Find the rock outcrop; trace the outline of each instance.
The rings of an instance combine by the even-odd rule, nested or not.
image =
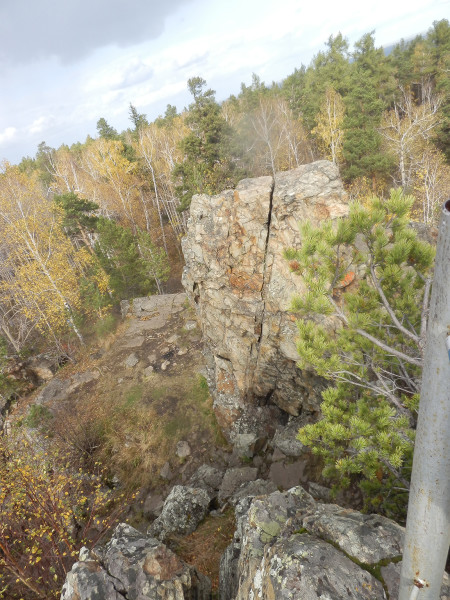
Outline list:
[[[236,507],[237,528],[234,539],[221,559],[220,600],[287,600],[327,598],[353,600],[397,598],[400,574],[404,532],[403,528],[387,518],[376,515],[366,515],[331,504],[319,504],[300,486],[283,493],[275,492],[267,496],[241,500]],[[440,599],[448,599],[450,594],[449,579],[445,574]]]
[[[84,547],[80,552],[79,561],[75,563],[67,576],[62,591],[61,600],[121,600],[125,599],[152,600],[159,598],[167,600],[211,600],[211,583],[209,579],[181,560],[168,548],[157,539],[145,536],[127,524],[121,524],[116,527],[112,538],[105,548],[96,549],[90,552]]]
[[[296,328],[289,307],[294,293],[302,293],[304,284],[299,276],[292,274],[283,254],[285,248],[298,246],[301,238],[297,223],[308,220],[314,224],[348,214],[348,207],[337,168],[329,161],[321,161],[270,177],[242,180],[236,188],[215,196],[197,195],[192,200],[187,236],[182,241],[186,265],[183,276],[183,284],[199,318],[202,329],[216,414],[220,425],[231,440],[237,435],[273,424],[278,408],[294,416],[304,412],[317,412],[320,400],[320,381],[309,372],[301,372],[296,366],[297,354],[295,344]]]

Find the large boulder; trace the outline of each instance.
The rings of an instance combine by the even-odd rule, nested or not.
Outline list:
[[[181,560],[168,548],[157,539],[146,537],[127,524],[120,524],[116,528],[110,542],[103,548],[89,552],[84,548],[80,553],[79,560],[67,575],[62,591],[61,600],[121,600],[125,598],[139,600],[155,600],[161,598],[168,600],[209,600],[211,596],[211,584],[209,579]]]
[[[220,582],[220,600],[278,600],[315,599],[331,598],[338,600],[383,600],[397,597],[403,548],[404,529],[389,519],[376,515],[366,515],[337,506],[317,503],[302,487],[298,486],[285,492],[275,492],[265,497],[245,498],[236,504],[236,532],[221,561]],[[448,578],[445,574],[440,599],[446,600],[449,592]]]
[[[183,275],[183,283],[191,303],[197,311],[205,342],[211,388],[214,396],[216,416],[231,441],[235,435],[256,431],[262,434],[273,425],[274,414],[266,406],[276,406],[296,417],[303,411],[317,412],[319,406],[321,382],[309,372],[302,372],[296,367],[297,355],[295,344],[296,330],[294,319],[289,309],[293,293],[303,293],[304,285],[300,277],[291,273],[288,262],[283,258],[283,249],[298,246],[301,240],[298,223],[307,220],[317,224],[325,219],[334,219],[348,213],[348,207],[337,167],[328,161],[321,161],[270,177],[242,180],[234,190],[228,190],[216,196],[198,195],[192,199],[187,234],[182,242],[186,265]]]
[[[172,489],[164,504],[160,516],[153,522],[148,531],[149,534],[163,540],[172,534],[179,535],[185,535],[194,531],[207,514],[210,502],[210,497],[208,493],[205,489],[176,485]]]

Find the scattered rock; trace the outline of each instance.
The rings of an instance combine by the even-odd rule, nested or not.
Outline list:
[[[256,573],[253,582],[242,582],[235,600],[247,600],[252,592],[256,596],[267,598],[266,593],[270,588],[273,598],[279,598],[297,600],[298,598],[319,599],[329,598],[335,600],[369,600],[386,598],[382,584],[369,573],[361,568],[331,545],[307,534],[303,534],[281,539],[267,549],[260,569]]]
[[[309,488],[309,492],[315,499],[324,501],[325,502],[330,502],[332,497],[331,494],[331,489],[327,487],[321,485],[314,482],[309,482],[308,486]]]
[[[133,353],[129,355],[124,362],[124,365],[128,368],[133,368],[139,361],[139,360],[138,356],[134,353]]]
[[[246,483],[250,481],[254,481],[257,477],[257,469],[252,467],[239,467],[237,468],[233,468],[226,471],[221,484],[218,495],[219,503],[221,504],[233,495],[243,483]]]
[[[181,348],[177,353],[177,355],[182,356],[186,354],[188,350],[186,349],[188,348]]]
[[[401,552],[404,529],[391,520],[375,515],[364,515],[356,511],[345,510],[338,506],[317,503],[304,489],[299,486],[283,493],[277,491],[265,497],[243,498],[236,504],[236,530],[233,540],[221,558],[219,600],[247,600],[251,598],[263,600],[297,600],[304,597],[313,600],[329,598],[335,600],[370,600],[387,598],[382,583],[371,574],[379,567],[390,598],[397,598],[401,565],[398,561]],[[448,575],[444,575],[440,598],[444,600],[450,591]]]
[[[86,384],[96,380],[99,378],[100,374],[98,370],[93,371],[86,371],[81,373],[77,373],[70,378],[69,393],[75,392],[81,387]]]
[[[69,392],[70,385],[70,381],[66,380],[62,380],[55,377],[39,392],[35,399],[35,404],[43,404],[45,405],[57,400],[57,401],[61,401],[65,399]]]
[[[151,518],[157,518],[161,513],[164,503],[163,497],[161,495],[152,493],[147,496],[144,502],[143,507],[143,511],[145,515]]]
[[[274,452],[272,453],[271,460],[274,464],[276,462],[283,461],[286,457],[286,456],[279,448],[275,448]]]
[[[289,463],[279,461],[277,462],[273,462],[270,468],[268,478],[274,482],[276,486],[284,490],[287,490],[293,487],[297,486],[301,483],[305,483],[309,480],[308,473],[308,459],[302,459],[304,460],[299,460]]]
[[[233,439],[233,450],[239,457],[246,458],[251,458],[257,453],[262,450],[267,440],[267,437],[260,437],[255,433],[240,433],[235,435]]]
[[[89,552],[85,548],[80,551],[79,560],[67,575],[62,591],[61,600],[92,600],[96,598],[104,600],[122,600],[126,598],[133,598],[137,600],[153,600],[158,597],[167,600],[209,600],[211,596],[211,583],[209,579],[181,560],[168,548],[157,539],[148,538],[128,525],[121,524],[116,527],[112,538],[105,548]]]
[[[400,556],[403,551],[403,543],[404,529],[392,521],[382,516],[376,515],[365,515],[359,512],[346,510],[336,505],[325,505],[320,506],[314,514],[305,518],[302,525],[312,534],[316,535],[333,543],[350,556],[368,564],[375,564],[385,559]]]
[[[187,458],[191,453],[191,449],[187,441],[179,441],[177,444],[176,449],[176,453],[179,458]]]
[[[145,377],[149,377],[154,371],[154,367],[151,365],[150,365],[144,369],[143,373]]]
[[[173,478],[173,474],[170,468],[170,465],[168,461],[163,465],[163,466],[160,472],[160,476],[161,478],[169,481]]]
[[[234,506],[243,498],[251,498],[259,496],[264,496],[272,493],[277,490],[277,486],[272,481],[260,479],[244,483],[243,483],[233,495],[229,499],[230,504]]]
[[[161,370],[163,371],[167,370],[168,366],[170,365],[170,361],[166,360],[167,361],[163,361],[163,363],[161,365]]]
[[[287,456],[292,457],[299,457],[304,453],[306,449],[304,445],[297,439],[298,431],[301,427],[305,425],[305,421],[304,418],[291,418],[289,422],[286,426],[280,427],[276,431],[272,441],[273,446],[277,448]]]
[[[149,534],[163,540],[172,534],[184,535],[193,532],[206,515],[210,501],[209,496],[204,489],[194,488],[177,485],[173,487],[165,502],[160,516],[153,522],[148,531]]]
[[[209,465],[203,464],[197,470],[190,478],[188,484],[191,487],[205,489],[209,494],[211,499],[216,497],[224,476],[224,473],[218,469]]]
[[[190,331],[196,328],[197,326],[197,322],[195,321],[189,320],[188,322],[187,320],[184,326],[186,330]]]
[[[127,348],[136,348],[141,347],[144,343],[145,339],[144,336],[140,335],[135,335],[137,336],[134,336],[129,339],[127,337],[123,340],[122,345],[122,347]]]
[[[59,366],[57,360],[41,354],[31,357],[27,362],[27,367],[36,377],[39,383],[44,383],[50,381],[54,376],[57,371]]]

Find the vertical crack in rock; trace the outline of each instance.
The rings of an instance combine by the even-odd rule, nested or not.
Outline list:
[[[292,273],[283,257],[283,248],[297,246],[302,241],[297,223],[309,220],[315,225],[327,219],[334,219],[347,213],[348,207],[337,167],[328,161],[318,161],[277,175],[241,180],[234,190],[227,190],[215,196],[197,195],[192,199],[187,236],[181,241],[186,264],[183,274],[183,284],[200,321],[205,347],[208,374],[217,420],[230,440],[235,433],[253,430],[258,425],[262,428],[271,427],[281,410],[295,417],[303,411],[316,412],[320,404],[320,382],[310,373],[300,371],[296,365],[298,358],[295,342],[297,328],[289,310],[292,294],[305,292],[304,280]]]
[[[262,305],[262,309],[260,313],[255,315],[255,320],[256,328],[259,332],[258,338],[256,341],[256,358],[254,364],[252,367],[252,382],[253,382],[258,369],[258,365],[261,349],[261,345],[266,312],[266,303],[267,287],[270,280],[272,265],[268,266],[268,252],[271,229],[274,191],[275,187],[275,179],[273,179],[269,197],[269,206],[267,224],[267,232],[265,241],[262,280],[261,295]],[[266,395],[266,398],[272,396],[273,390]]]

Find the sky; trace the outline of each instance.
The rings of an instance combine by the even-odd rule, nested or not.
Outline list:
[[[101,116],[120,132],[131,125],[128,114],[130,102],[151,121],[163,113],[169,103],[181,110],[191,102],[186,83],[189,78],[201,75],[214,90],[219,101],[239,92],[241,83],[250,84],[254,72],[266,83],[281,80],[303,64],[308,65],[314,55],[321,50],[329,37],[341,32],[352,45],[364,34],[375,29],[376,46],[385,46],[427,31],[434,21],[450,17],[450,0],[200,0],[0,0],[0,158],[17,164],[23,156],[34,156],[41,141],[53,147],[85,140],[88,135],[97,137],[96,124]]]

